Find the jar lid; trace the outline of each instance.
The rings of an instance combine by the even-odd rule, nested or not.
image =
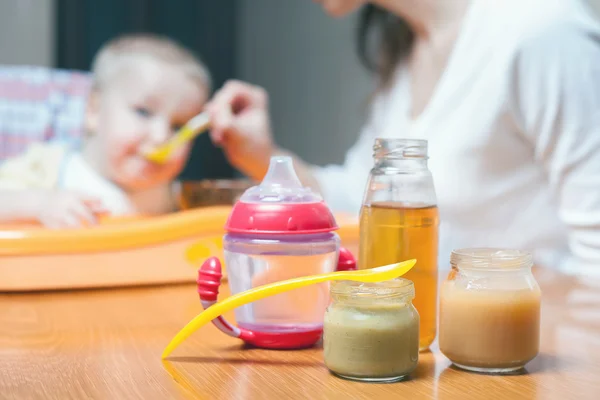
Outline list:
[[[302,185],[293,167],[292,157],[277,156],[271,158],[269,168],[266,175],[260,185],[248,188],[234,206],[225,226],[226,231],[231,233],[264,234],[309,234],[330,232],[336,230],[338,226],[332,213],[319,194]]]
[[[414,283],[410,280],[403,278],[397,278],[381,282],[367,282],[345,281],[335,281],[331,282],[330,287],[331,294],[346,296],[357,298],[382,298],[404,296],[414,297]]]
[[[465,248],[453,250],[451,256],[451,264],[459,268],[474,269],[503,270],[525,268],[533,266],[533,258],[531,253],[520,250],[497,248]]]

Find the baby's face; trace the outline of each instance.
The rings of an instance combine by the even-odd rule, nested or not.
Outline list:
[[[115,72],[113,80],[98,92],[92,95],[88,109],[88,125],[97,137],[98,149],[102,172],[110,179],[125,189],[132,190],[148,188],[169,182],[176,177],[185,165],[191,145],[180,148],[166,164],[159,165],[149,162],[143,155],[167,140],[183,125],[190,119],[201,112],[208,95],[201,87],[199,83],[188,77],[182,69],[157,60],[141,59],[123,66]]]

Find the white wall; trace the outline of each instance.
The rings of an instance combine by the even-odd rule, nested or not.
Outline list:
[[[0,0],[0,64],[24,64],[49,66],[53,65],[54,41],[54,0]]]
[[[355,31],[355,16],[342,20],[335,20],[324,14],[320,6],[308,0],[240,0],[239,29],[237,56],[239,78],[264,86],[270,92],[273,127],[277,142],[282,146],[296,152],[307,161],[320,164],[341,161],[348,147],[355,141],[363,121],[371,86],[370,79],[356,58],[354,45]]]

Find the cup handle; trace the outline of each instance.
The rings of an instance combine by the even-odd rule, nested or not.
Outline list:
[[[335,271],[352,271],[357,269],[356,264],[356,260],[352,253],[348,249],[341,247],[339,252],[338,263]]]
[[[221,261],[216,257],[209,257],[202,265],[198,272],[197,285],[197,289],[200,300],[203,307],[205,309],[216,303],[221,282],[222,274]],[[220,330],[230,336],[235,337],[241,337],[241,330],[236,326],[228,322],[222,315],[212,320],[212,323]]]

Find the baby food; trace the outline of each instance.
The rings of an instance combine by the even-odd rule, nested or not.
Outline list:
[[[531,273],[530,256],[520,256],[524,260],[512,259],[503,263],[499,260],[487,263],[453,263],[453,271],[448,281],[443,284],[440,296],[440,350],[457,366],[467,369],[485,372],[507,372],[519,369],[536,356],[539,350],[541,293]]]
[[[411,301],[414,296],[413,282],[403,279],[373,284],[342,282],[332,283],[331,290],[332,303],[327,310],[324,321],[324,356],[326,366],[335,374],[350,379],[372,381],[395,381],[406,377],[416,368],[419,351],[419,316]]]

